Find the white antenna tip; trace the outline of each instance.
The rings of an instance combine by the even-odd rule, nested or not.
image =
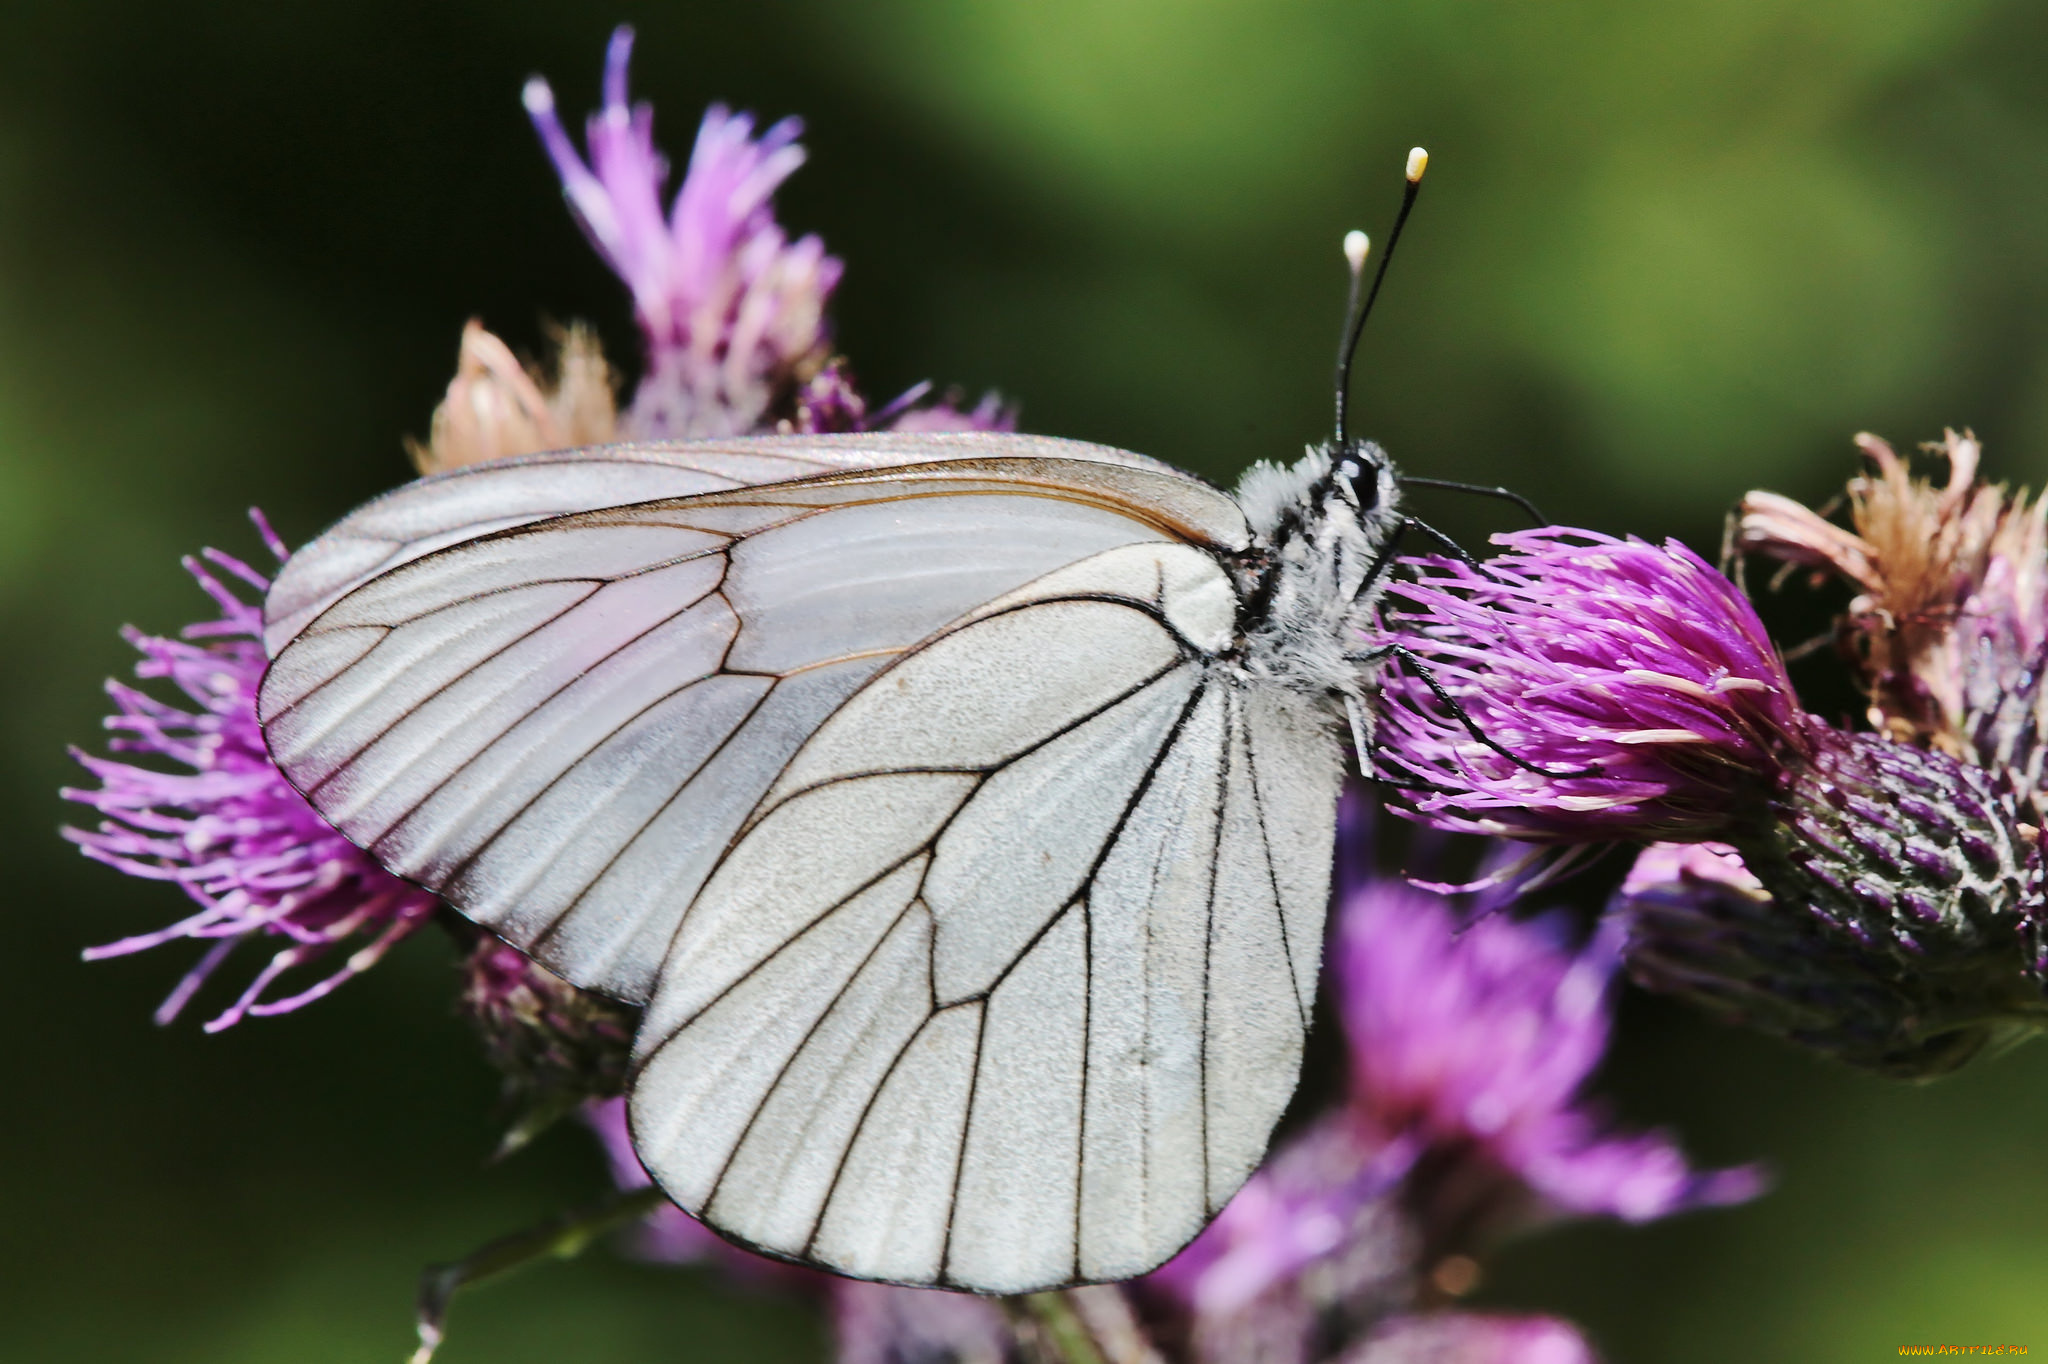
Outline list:
[[[1370,240],[1365,232],[1354,229],[1346,233],[1343,239],[1343,252],[1351,270],[1354,274],[1362,271],[1370,249]]]
[[[1411,149],[1408,155],[1405,172],[1406,179],[1410,184],[1419,182],[1423,176],[1429,160],[1429,153],[1423,148],[1418,146]]]

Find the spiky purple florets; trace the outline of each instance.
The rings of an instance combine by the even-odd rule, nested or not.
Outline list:
[[[1530,839],[1711,838],[1744,803],[1765,796],[1778,772],[1806,749],[1805,722],[1779,659],[1754,611],[1733,584],[1685,547],[1551,528],[1495,537],[1508,551],[1476,569],[1453,560],[1411,560],[1420,577],[1388,589],[1402,613],[1389,615],[1383,642],[1412,649],[1483,734],[1538,772],[1485,745],[1449,711],[1414,668],[1394,663],[1383,680],[1382,766],[1406,782],[1420,782],[1412,807],[1442,826]]]
[[[1373,881],[1353,892],[1344,903],[1334,954],[1338,1002],[1351,1050],[1352,1112],[1384,1142],[1468,1155],[1519,1181],[1540,1204],[1555,1212],[1648,1221],[1691,1207],[1745,1201],[1762,1188],[1754,1169],[1695,1173],[1672,1141],[1659,1134],[1620,1134],[1581,1094],[1609,1041],[1611,984],[1619,962],[1617,933],[1606,929],[1576,953],[1565,945],[1566,924],[1555,917],[1519,922],[1497,912],[1462,927],[1443,897],[1393,881]]]
[[[271,938],[282,945],[232,1005],[204,1026],[213,1032],[247,1017],[284,1013],[320,997],[368,967],[433,914],[436,897],[389,874],[324,821],[271,763],[256,717],[255,698],[267,661],[261,646],[261,598],[269,579],[241,561],[211,549],[185,565],[218,607],[219,618],[190,626],[175,640],[130,630],[125,635],[141,654],[137,678],[171,681],[190,701],[188,710],[116,681],[107,683],[118,712],[107,720],[113,752],[144,755],[159,766],[74,754],[101,786],[63,792],[104,816],[97,829],[64,831],[85,855],[136,877],[175,883],[200,905],[200,911],[163,929],[88,950],[88,960],[128,954],[185,937],[212,944],[159,1008],[157,1022],[170,1022],[234,949],[246,940]],[[280,997],[269,994],[280,977],[353,941],[359,944],[342,965],[311,985]],[[215,571],[239,579],[259,600],[244,601]],[[282,563],[286,551],[258,518],[271,549]]]
[[[1186,1251],[1143,1282],[1185,1315],[1198,1357],[1205,1360],[1318,1358],[1317,1341],[1347,1337],[1408,1308],[1448,1259],[1484,1254],[1504,1233],[1564,1215],[1612,1216],[1640,1223],[1690,1208],[1744,1201],[1762,1190],[1762,1176],[1754,1167],[1697,1173],[1666,1135],[1619,1132],[1582,1093],[1607,1044],[1618,930],[1608,929],[1580,951],[1568,947],[1563,920],[1514,921],[1499,913],[1462,924],[1449,898],[1391,879],[1367,876],[1342,893],[1333,959],[1337,1002],[1352,1062],[1347,1102],[1279,1150]]]
[[[645,345],[646,368],[620,426],[629,439],[706,438],[774,430],[825,433],[861,430],[1014,430],[1016,412],[991,393],[970,409],[952,395],[932,399],[930,384],[920,384],[872,414],[841,359],[832,358],[825,308],[844,271],[815,234],[791,239],[773,216],[773,193],[805,160],[799,119],[783,119],[756,136],[753,116],[714,105],[706,114],[673,202],[662,202],[671,166],[653,143],[652,105],[629,101],[627,76],[634,31],[624,26],[613,33],[605,66],[602,108],[586,122],[587,161],[563,126],[547,80],[536,76],[526,85],[524,100],[573,212],[597,251],[631,290]]]
[[[629,102],[627,80],[633,31],[622,26],[613,36],[605,67],[603,107],[586,122],[587,164],[563,127],[548,82],[537,76],[526,85],[525,104],[561,179],[565,195],[593,245],[630,288],[647,347],[648,368],[626,420],[628,434],[641,439],[715,437],[755,430],[779,396],[826,358],[825,305],[844,269],[814,234],[791,241],[774,219],[771,196],[804,161],[800,121],[785,118],[756,137],[753,117],[713,105],[701,125],[685,176],[671,205],[662,204],[670,166],[654,144],[651,105]]]

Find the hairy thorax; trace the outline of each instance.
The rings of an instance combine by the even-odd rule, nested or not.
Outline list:
[[[1365,635],[1385,581],[1384,557],[1392,552],[1393,535],[1401,520],[1395,474],[1383,449],[1362,442],[1341,450],[1318,445],[1290,468],[1260,462],[1246,472],[1235,494],[1254,532],[1254,545],[1234,565],[1244,606],[1240,624],[1244,669],[1251,675],[1336,702],[1360,697],[1370,676]]]

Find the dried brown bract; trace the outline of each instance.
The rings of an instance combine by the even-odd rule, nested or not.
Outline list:
[[[616,412],[613,374],[594,332],[582,323],[554,331],[556,351],[552,375],[521,363],[509,346],[473,319],[463,329],[456,376],[433,415],[428,442],[407,441],[407,450],[421,474],[432,474],[506,456],[604,443],[614,439]]]
[[[2039,774],[2037,730],[2043,717],[2040,671],[2048,612],[2048,554],[2042,501],[1977,479],[1982,449],[1973,435],[1950,430],[1927,451],[1947,456],[1946,481],[1913,477],[1909,462],[1882,439],[1866,433],[1855,438],[1869,465],[1847,484],[1849,529],[1778,493],[1751,492],[1739,506],[1736,542],[1740,549],[1846,579],[1856,593],[1837,623],[1837,641],[1870,698],[1869,724],[1895,740],[1932,747],[1976,764],[2013,768],[2024,794],[2031,796]]]

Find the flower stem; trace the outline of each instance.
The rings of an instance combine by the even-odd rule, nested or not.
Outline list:
[[[1090,1285],[1063,1291],[1063,1295],[1076,1316],[1085,1327],[1108,1364],[1164,1364],[1163,1358],[1150,1342],[1143,1326],[1125,1293],[1113,1285]]]
[[[1003,1297],[999,1302],[1010,1321],[1027,1364],[1109,1364],[1088,1327],[1061,1290]]]
[[[454,1294],[464,1288],[547,1258],[572,1259],[600,1237],[653,1211],[665,1200],[659,1188],[649,1187],[620,1192],[583,1210],[560,1216],[540,1225],[493,1241],[460,1260],[426,1269],[420,1283],[416,1320],[419,1344],[407,1364],[428,1364],[445,1337],[445,1319]]]

